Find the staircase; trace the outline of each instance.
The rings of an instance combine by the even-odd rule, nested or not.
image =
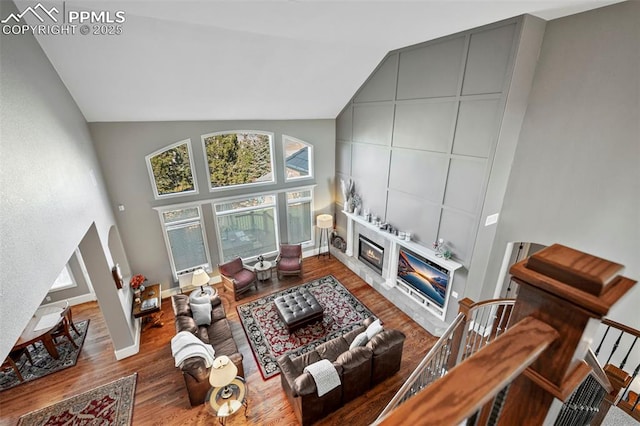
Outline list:
[[[475,303],[469,299],[462,299],[458,316],[381,413],[374,425],[414,424],[521,425],[599,425],[611,406],[616,406],[636,420],[640,419],[640,409],[636,386],[640,386],[640,356],[639,331],[602,317],[636,282],[616,274],[623,266],[562,246],[554,245],[513,266],[510,272],[521,287],[517,300],[503,299]],[[584,348],[584,341],[593,341],[595,348]]]

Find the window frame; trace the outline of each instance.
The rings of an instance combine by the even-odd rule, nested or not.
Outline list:
[[[225,131],[218,131],[201,135],[201,141],[206,169],[207,177],[207,183],[210,193],[218,193],[231,190],[277,184],[275,165],[275,134],[272,132],[260,130],[227,130]],[[213,136],[229,134],[243,134],[241,133],[252,134],[257,134],[269,136],[270,157],[270,161],[272,177],[272,181],[260,182],[254,182],[242,184],[237,184],[220,187],[213,187],[211,180],[211,172],[209,164],[205,139]]]
[[[308,201],[310,204],[310,231],[311,239],[300,243],[302,247],[306,248],[315,246],[314,220],[313,222],[315,208],[314,203],[314,192],[315,186],[308,186],[289,189],[284,192],[286,209],[287,238],[290,242],[291,238],[289,224],[289,211],[290,205]],[[310,197],[296,200],[291,202],[288,199],[288,194],[295,192],[302,192],[305,191],[310,191]]]
[[[197,179],[194,164],[194,156],[190,138],[170,144],[145,156],[145,160],[154,195],[155,200],[169,199],[170,198],[199,194]],[[152,158],[167,151],[186,143],[189,156],[189,160],[194,187],[194,189],[177,193],[165,194],[159,194],[151,162]]]
[[[71,281],[70,283],[66,283],[62,285],[55,287],[56,282],[53,283],[48,292],[49,293],[53,293],[64,290],[77,287],[77,282],[73,274],[71,269],[67,263],[56,278],[56,281],[62,274],[66,269],[69,278],[70,276]]]
[[[275,251],[266,252],[253,256],[242,258],[243,262],[251,262],[256,261],[259,255],[271,256],[275,255],[279,252],[280,238],[280,229],[278,207],[278,193],[283,191],[268,191],[266,192],[246,194],[241,196],[226,197],[213,200],[210,202],[213,210],[215,228],[217,235],[217,243],[220,263],[225,263],[223,250],[220,226],[218,218],[236,213],[262,209],[269,207],[274,209],[274,214]],[[274,197],[274,203],[264,206],[256,206],[255,208],[245,207],[231,210],[227,210],[222,213],[218,213],[216,209],[216,204],[223,204],[236,201],[245,200],[265,196],[270,196]]]
[[[282,137],[283,159],[283,169],[285,180],[285,182],[291,182],[305,180],[314,178],[314,146],[310,143],[289,135],[283,134]],[[305,145],[308,149],[308,158],[309,174],[306,176],[292,177],[290,178],[288,177],[286,161],[287,156],[286,153],[286,148],[287,140]]]
[[[167,252],[174,280],[178,282],[178,276],[202,267],[209,273],[213,270],[204,220],[201,202],[187,203],[177,204],[169,206],[153,207],[158,213]],[[201,230],[205,255],[207,262],[206,266],[203,264],[191,266],[185,269],[178,271],[176,267],[168,233],[168,228],[183,227],[195,222],[199,223]],[[169,225],[165,223],[163,214],[170,211],[190,209],[195,207],[198,211],[198,218],[183,219]]]

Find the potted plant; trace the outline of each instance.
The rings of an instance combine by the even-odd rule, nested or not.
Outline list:
[[[130,286],[133,291],[136,303],[140,301],[141,292],[145,290],[144,283],[146,281],[146,277],[141,274],[136,274],[131,278],[130,282]]]

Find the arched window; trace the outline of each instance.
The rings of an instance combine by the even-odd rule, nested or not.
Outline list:
[[[229,131],[203,135],[202,139],[206,156],[210,186],[210,191],[231,187],[275,183],[273,160],[273,134],[259,131]]]
[[[198,192],[196,180],[193,171],[193,164],[191,152],[190,140],[184,140],[171,145],[153,153],[147,156],[146,160],[155,198],[159,199],[173,196],[195,194]]]
[[[287,135],[283,135],[283,145],[285,172],[286,181],[313,177],[313,146],[310,144],[301,140]]]

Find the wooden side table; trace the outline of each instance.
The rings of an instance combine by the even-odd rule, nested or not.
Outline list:
[[[264,260],[262,265],[258,261],[254,266],[254,270],[256,274],[257,281],[265,281],[271,278],[273,265],[272,262]]]
[[[154,284],[145,288],[145,290],[141,293],[140,302],[138,303],[134,301],[132,311],[134,318],[142,318],[143,322],[143,330],[150,327],[162,327],[163,323],[161,320],[163,312],[161,310],[161,305],[162,301],[160,284]],[[154,299],[155,298],[158,300],[154,307],[146,309],[142,309],[145,304]]]

